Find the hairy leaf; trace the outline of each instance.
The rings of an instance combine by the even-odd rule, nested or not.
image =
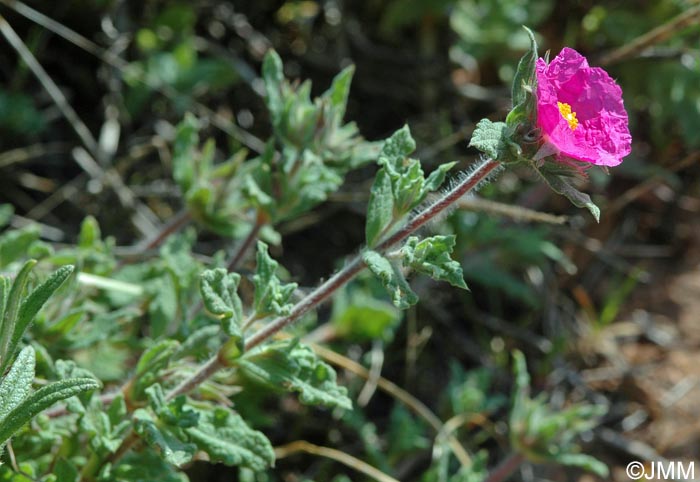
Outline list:
[[[401,309],[406,309],[418,302],[418,297],[411,289],[400,268],[379,253],[374,251],[368,250],[363,253],[363,259],[370,270],[382,283],[389,293],[395,306]]]
[[[43,387],[35,392],[24,400],[21,404],[13,409],[5,418],[0,426],[0,445],[2,445],[18,430],[26,423],[42,411],[55,403],[83,392],[96,389],[100,387],[100,383],[94,379],[86,378],[75,378],[58,381]]]
[[[151,414],[147,409],[137,409],[134,413],[133,417],[134,421],[134,430],[150,447],[154,448],[165,461],[176,466],[180,466],[190,461],[196,450],[196,446],[192,443],[183,440],[184,436],[175,428],[164,425],[158,423],[158,419]]]
[[[484,153],[490,158],[494,160],[503,160],[508,150],[507,136],[508,130],[508,126],[503,122],[493,122],[485,118],[478,122],[469,144],[469,147],[474,147]]]
[[[283,284],[276,274],[279,264],[269,256],[267,245],[260,241],[258,244],[256,273],[253,278],[255,287],[254,304],[256,314],[261,317],[272,315],[287,315],[293,306],[291,298],[298,285],[294,283]]]
[[[536,169],[537,171],[547,183],[551,189],[567,198],[573,204],[578,207],[587,208],[597,222],[599,222],[601,212],[597,205],[593,203],[589,195],[576,189],[572,183],[574,177],[567,175],[559,175],[545,168]]]
[[[199,415],[199,423],[195,426],[185,429],[191,441],[201,450],[208,454],[212,462],[233,466],[245,467],[257,472],[262,471],[274,465],[275,455],[269,440],[260,432],[249,427],[239,415],[227,408],[210,406],[205,407],[201,406],[196,409]]]
[[[29,394],[35,373],[35,354],[34,350],[31,346],[27,346],[19,353],[10,370],[0,383],[0,424],[8,413],[15,409]]]
[[[171,359],[179,348],[179,344],[176,340],[168,339],[159,342],[147,349],[141,356],[137,364],[133,381],[132,397],[136,400],[142,400],[146,389],[157,381],[161,370],[167,367]]]
[[[437,235],[421,240],[417,237],[410,237],[400,251],[405,266],[426,274],[436,280],[446,281],[459,288],[467,289],[460,263],[454,260],[450,256],[455,245],[455,235]]]
[[[367,213],[366,228],[366,244],[371,247],[378,241],[383,232],[392,221],[394,214],[394,205],[391,185],[391,181],[385,169],[381,168],[376,174],[373,185],[371,189]]]
[[[335,372],[332,367],[320,360],[310,348],[293,340],[289,340],[267,346],[263,349],[245,355],[236,362],[243,376],[247,379],[276,391],[298,392],[301,403],[309,405],[321,405],[331,407],[336,406],[348,409],[352,408],[351,402],[347,396],[347,390],[343,387],[337,385]]]
[[[237,292],[241,276],[236,273],[229,273],[223,268],[204,271],[200,278],[200,290],[206,309],[221,320],[221,326],[226,334],[236,339],[242,346],[243,336],[241,326],[243,315],[242,303]]]

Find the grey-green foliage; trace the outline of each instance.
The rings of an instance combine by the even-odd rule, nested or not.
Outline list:
[[[340,187],[347,172],[363,165],[376,157],[378,146],[363,139],[354,123],[343,123],[354,68],[348,67],[336,76],[329,89],[320,96],[312,100],[310,94],[311,84],[307,81],[298,85],[285,80],[281,58],[272,49],[264,58],[262,70],[266,93],[266,102],[272,124],[272,137],[267,140],[265,150],[256,157],[248,158],[248,152],[242,149],[223,162],[215,163],[216,153],[214,142],[210,140],[199,146],[199,123],[193,115],[187,114],[178,127],[173,150],[173,175],[183,193],[192,216],[208,228],[222,235],[238,237],[244,235],[252,224],[260,221],[259,214],[267,222],[276,223],[302,214],[326,199],[328,195]],[[249,215],[252,209],[257,215]]]
[[[409,237],[400,251],[404,266],[426,274],[436,280],[446,281],[458,288],[467,289],[460,263],[450,257],[455,245],[456,239],[455,235],[436,235],[421,240],[416,236]]]
[[[380,167],[371,190],[367,213],[366,236],[367,245],[373,247],[392,226],[396,222],[425,200],[429,193],[440,187],[444,180],[447,172],[453,167],[455,163],[447,163],[439,165],[426,179],[419,160],[408,157],[417,148],[408,126],[404,126],[385,141],[377,161]]]
[[[6,370],[19,345],[20,340],[38,312],[59,287],[68,279],[74,270],[73,266],[64,266],[53,273],[41,284],[32,290],[25,296],[25,291],[29,283],[29,276],[37,261],[31,260],[26,262],[11,284],[8,278],[0,275],[0,374]]]
[[[150,403],[148,408],[137,409],[134,414],[136,433],[168,463],[179,466],[191,461],[195,451],[200,450],[208,454],[211,461],[261,471],[271,466],[274,462],[274,454],[270,442],[262,433],[250,428],[240,416],[229,409],[208,403],[188,401],[185,396],[180,396],[168,401],[158,383],[146,389]]]
[[[401,269],[400,263],[394,260],[390,260],[376,251],[368,250],[363,253],[363,260],[369,269],[380,281],[388,291],[395,306],[401,309],[406,309],[418,302],[418,297],[412,290]]]
[[[221,320],[222,328],[227,335],[236,339],[238,344],[242,347],[243,335],[241,324],[243,320],[243,312],[242,303],[237,292],[241,277],[236,273],[228,273],[224,268],[218,268],[214,270],[205,270],[200,277],[200,292],[207,311]]]
[[[597,425],[599,417],[606,413],[606,407],[584,403],[576,404],[562,410],[556,410],[545,400],[544,395],[534,398],[530,397],[530,378],[528,374],[524,355],[516,350],[513,354],[514,361],[515,391],[513,398],[513,404],[509,419],[510,439],[513,449],[534,462],[553,462],[565,465],[577,466],[596,473],[602,477],[607,477],[608,471],[607,466],[593,457],[580,452],[575,440],[581,433],[589,430]]]
[[[319,405],[351,409],[352,405],[345,388],[337,385],[336,374],[332,367],[319,359],[312,349],[294,340],[277,342],[246,354],[239,359],[236,363],[244,380],[273,391],[282,392],[297,392],[301,402],[308,405]]]
[[[271,315],[284,315],[288,314],[293,306],[292,296],[297,287],[297,283],[283,283],[279,278],[277,274],[279,263],[271,258],[268,252],[268,248],[266,244],[258,241],[256,261],[257,259],[256,273],[253,277],[254,287],[255,285],[254,308],[257,317],[265,317]]]
[[[59,401],[69,398],[82,392],[99,388],[101,383],[92,378],[70,378],[49,384],[32,393],[31,388],[35,373],[35,353],[32,347],[28,346],[21,351],[10,370],[0,383],[0,451],[12,435],[33,418],[47,408]]]

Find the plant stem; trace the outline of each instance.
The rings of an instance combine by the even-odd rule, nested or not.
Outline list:
[[[246,342],[245,349],[247,351],[257,346],[326,300],[337,290],[359,273],[365,266],[362,256],[358,255],[343,268],[318,287],[293,307],[289,315],[275,319],[250,337]],[[413,218],[409,222],[383,242],[379,243],[375,250],[381,252],[387,251],[433,219],[444,211],[479,184],[500,165],[497,161],[485,160],[479,163],[474,170],[465,177],[442,197]],[[218,352],[195,373],[167,394],[168,400],[191,391],[226,365],[219,359],[223,352]],[[113,464],[120,459],[139,439],[134,432],[130,433],[118,449],[109,459]]]
[[[405,225],[384,241],[378,244],[375,250],[379,252],[385,252],[403,240],[436,217],[467,193],[473,189],[500,165],[497,161],[489,160],[484,160],[468,175],[442,197],[415,216]],[[245,349],[249,350],[263,342],[324,301],[338,289],[350,280],[366,266],[359,254],[352,261],[294,306],[289,314],[274,320],[252,336],[246,342]]]
[[[267,216],[262,211],[258,210],[255,223],[246,237],[237,248],[227,266],[228,271],[235,271],[243,260],[252,245],[258,237],[258,235],[261,229],[267,221]]]
[[[185,380],[179,385],[168,393],[166,397],[167,400],[171,400],[179,395],[187,393],[191,391],[204,381],[213,375],[217,371],[224,366],[220,361],[217,352],[217,355],[211,358],[203,365],[199,369],[198,371],[189,378]]]
[[[484,482],[502,482],[508,479],[513,472],[518,469],[525,459],[520,453],[511,453],[508,457],[499,464],[487,477]]]

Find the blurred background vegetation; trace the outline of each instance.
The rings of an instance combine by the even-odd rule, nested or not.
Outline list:
[[[608,175],[593,170],[586,188],[603,212],[600,225],[525,173],[509,172],[451,214],[444,229],[458,234],[457,254],[472,292],[462,292],[418,278],[413,283],[423,302],[403,314],[385,300],[369,278],[353,281],[318,318],[330,321],[312,335],[401,386],[447,421],[465,413],[479,414],[455,427],[470,450],[487,449],[476,462],[494,466],[508,454],[503,418],[513,383],[508,355],[516,347],[526,352],[535,388],[549,392],[554,403],[564,407],[570,400],[608,403],[602,426],[589,433],[587,450],[612,466],[612,480],[623,480],[626,462],[652,456],[693,460],[700,444],[700,317],[700,3],[689,0],[363,0],[240,1],[114,0],[0,1],[0,13],[22,41],[19,47],[5,34],[0,51],[0,202],[15,206],[2,215],[28,242],[39,238],[58,247],[77,242],[82,219],[92,215],[122,256],[182,210],[181,194],[172,178],[172,146],[176,126],[189,111],[205,121],[207,135],[217,139],[216,160],[228,158],[241,148],[260,153],[271,131],[259,69],[265,52],[273,47],[283,59],[287,78],[312,79],[312,95],[320,95],[344,66],[356,65],[346,116],[368,141],[383,139],[407,122],[411,127],[425,170],[455,159],[464,169],[477,155],[466,147],[475,122],[484,117],[500,119],[508,112],[509,86],[518,60],[529,44],[521,24],[536,30],[541,51],[573,47],[610,72],[622,87],[634,141],[632,154]],[[340,417],[291,403],[266,401],[274,418],[261,409],[256,422],[278,446],[299,438],[339,448],[407,480],[437,480],[440,456],[431,450],[434,433],[391,395],[341,369],[358,408]],[[314,210],[279,224],[275,255],[302,287],[312,287],[364,240],[364,212],[375,167],[352,170],[342,188]],[[310,455],[293,454],[277,461],[278,480],[362,480],[337,463]],[[557,466],[527,466],[518,476],[525,480],[590,480],[593,476]],[[210,231],[200,232],[194,250],[206,257],[233,242]],[[193,464],[191,480],[232,480],[230,471]],[[44,72],[37,77],[17,53],[25,47]],[[125,359],[111,367],[115,380],[128,368]]]

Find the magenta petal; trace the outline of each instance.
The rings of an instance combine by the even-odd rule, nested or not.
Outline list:
[[[621,89],[602,68],[589,67],[586,59],[573,49],[565,48],[547,65],[542,59],[538,59],[536,67],[537,83],[537,104],[538,126],[542,129],[547,141],[557,147],[560,152],[560,156],[604,166],[615,166],[621,163],[623,158],[631,152],[631,138],[628,126],[628,118],[623,102]],[[574,129],[560,111],[559,103],[568,104],[576,116],[577,124]]]

